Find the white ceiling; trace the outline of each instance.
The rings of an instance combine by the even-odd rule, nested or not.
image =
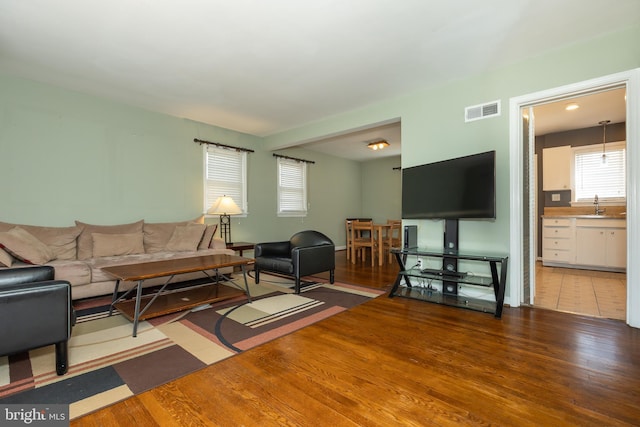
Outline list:
[[[611,124],[626,122],[626,92],[625,88],[620,88],[561,100],[534,107],[535,127],[535,135],[541,135],[570,130],[599,126],[599,121],[610,120]],[[566,111],[567,104],[576,104],[580,107],[576,110]]]
[[[363,0],[108,0],[0,0],[0,71],[156,111],[264,137],[448,81],[464,78],[637,23],[640,18],[640,0],[619,0],[604,7],[601,0]],[[359,145],[374,136],[364,132],[354,137]]]
[[[308,149],[330,155],[358,161],[364,161],[393,156],[401,156],[401,129],[400,122],[392,122],[392,123],[376,126],[366,129],[349,132],[340,135],[323,138],[300,145]],[[390,145],[382,150],[375,151],[367,147],[368,143],[383,140],[388,142]]]

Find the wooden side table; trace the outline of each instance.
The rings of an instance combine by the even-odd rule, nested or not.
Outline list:
[[[255,245],[255,243],[247,242],[235,242],[231,243],[227,243],[226,246],[227,249],[231,249],[238,252],[240,256],[243,256],[243,251],[246,250],[253,250]]]
[[[229,249],[239,252],[239,256],[243,256],[243,251],[246,250],[253,250],[255,246],[255,243],[247,242],[234,242],[230,243],[227,243],[225,248]],[[239,268],[234,267],[234,272],[240,271]]]

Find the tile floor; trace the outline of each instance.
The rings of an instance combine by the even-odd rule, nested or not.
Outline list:
[[[536,290],[534,302],[534,306],[544,308],[596,317],[624,320],[626,319],[626,274],[598,271],[548,267],[544,267],[539,261],[536,266]]]

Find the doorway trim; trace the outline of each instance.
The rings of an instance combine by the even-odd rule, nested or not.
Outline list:
[[[640,114],[640,68],[533,93],[511,98],[509,103],[510,191],[510,304],[515,307],[520,306],[523,301],[524,284],[523,235],[517,230],[523,230],[524,215],[523,208],[524,197],[531,197],[523,193],[524,175],[523,160],[533,161],[529,152],[525,153],[523,149],[521,108],[572,96],[577,96],[600,90],[616,87],[625,86],[627,94],[626,125],[627,155],[627,313],[626,324],[640,329],[640,265],[636,265],[628,260],[640,259],[640,222],[638,218],[640,211],[640,126],[638,118]],[[535,218],[529,218],[531,233],[535,232],[531,223]],[[530,236],[529,242],[535,241],[534,236]],[[528,267],[536,269],[534,264]],[[535,255],[531,263],[535,263]]]

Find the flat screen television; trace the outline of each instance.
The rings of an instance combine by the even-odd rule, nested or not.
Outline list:
[[[495,150],[472,155],[406,168],[402,172],[402,218],[407,219],[496,219],[495,176]]]

